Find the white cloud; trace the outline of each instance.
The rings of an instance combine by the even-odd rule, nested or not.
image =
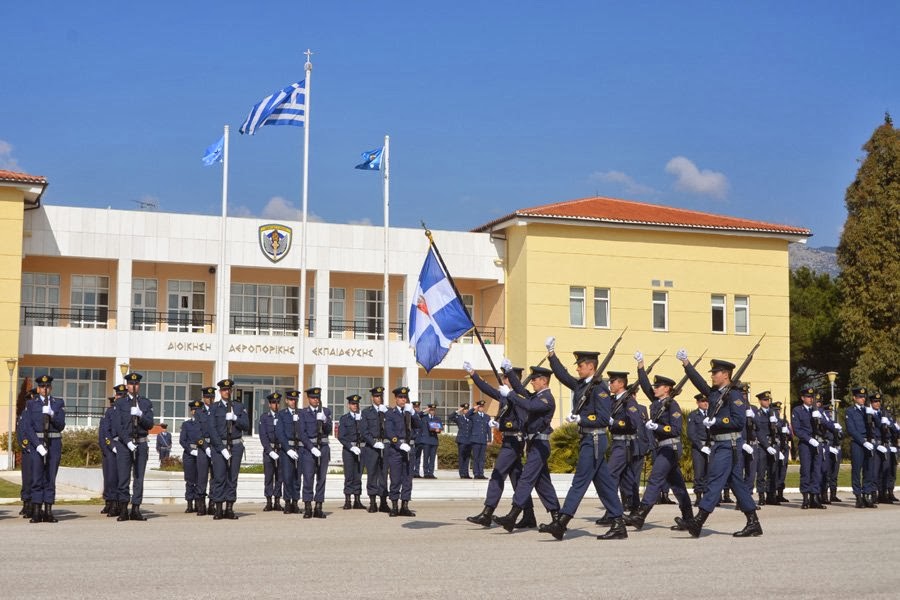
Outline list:
[[[590,181],[594,182],[611,183],[621,186],[626,193],[636,195],[652,195],[658,192],[650,186],[639,183],[630,176],[623,172],[617,171],[607,171],[605,172],[594,172],[589,177]]]
[[[709,170],[701,170],[688,158],[681,156],[676,156],[666,164],[665,171],[675,176],[676,180],[674,185],[676,189],[713,197],[722,200],[727,196],[729,185],[727,177],[722,173]]]
[[[273,196],[266,204],[263,208],[261,217],[268,219],[300,221],[302,217],[300,210],[291,202],[280,196]],[[324,222],[324,220],[316,214],[307,212],[307,222]]]
[[[16,158],[12,156],[13,146],[4,140],[0,140],[0,168],[13,171],[20,171],[21,169]]]
[[[228,215],[234,217],[252,217],[252,211],[247,207],[243,205],[238,206],[228,206]]]
[[[361,219],[348,221],[348,224],[352,225],[373,226],[372,220],[366,217]]]

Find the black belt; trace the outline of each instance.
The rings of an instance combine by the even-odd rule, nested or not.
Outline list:
[[[51,439],[57,438],[61,438],[62,434],[58,432],[47,432],[47,437]],[[40,439],[44,439],[44,435],[43,432],[39,432],[36,436]]]
[[[607,431],[607,427],[593,428],[587,428],[579,427],[579,433],[582,435],[592,435],[590,436],[606,435]]]

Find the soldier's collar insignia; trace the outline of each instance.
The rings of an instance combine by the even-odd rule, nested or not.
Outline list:
[[[728,424],[730,423],[730,419],[728,417],[724,417],[722,420],[723,424]]]
[[[596,421],[597,418],[595,414],[591,414],[586,418],[590,421]]]

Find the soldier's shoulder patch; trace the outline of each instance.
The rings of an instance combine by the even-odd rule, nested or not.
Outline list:
[[[634,406],[630,406],[628,410],[631,412],[637,412],[638,408]]]
[[[728,417],[724,417],[722,420],[723,424],[728,424],[730,423],[730,419]]]
[[[111,442],[109,438],[105,438],[105,444],[110,446]]]
[[[624,420],[620,420],[617,422],[618,426],[623,427],[625,426],[625,422]]]
[[[23,439],[22,444],[23,446],[27,446],[28,445],[28,441],[27,439]]]
[[[743,401],[741,400],[735,400],[734,403],[737,406],[741,406],[743,405]]]
[[[399,440],[398,439],[397,437],[393,437],[392,440],[393,443],[395,443]]]
[[[599,398],[605,398],[609,397],[609,394],[607,392],[601,391],[598,395]]]
[[[549,404],[549,402],[546,398],[542,397],[541,399],[544,404]]]
[[[591,414],[586,418],[590,421],[596,421],[597,417],[595,414]]]
[[[680,417],[683,415],[679,412],[676,412],[672,413],[672,416],[678,418],[676,417]]]
[[[511,429],[513,425],[513,423],[509,421],[508,421],[506,422],[505,423],[505,427]]]
[[[203,445],[204,441],[203,439],[199,439],[197,442],[197,445]]]
[[[663,431],[665,432],[669,432],[671,431],[671,427],[670,425],[666,425],[663,427]]]

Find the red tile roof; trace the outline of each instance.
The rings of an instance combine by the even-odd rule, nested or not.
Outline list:
[[[584,221],[593,221],[606,223],[713,230],[736,231],[795,235],[807,237],[813,235],[809,229],[670,207],[604,197],[591,197],[544,205],[531,208],[521,209],[483,225],[473,230],[477,232],[489,231],[497,225],[511,219],[520,218]]]
[[[46,178],[42,176],[31,175],[24,173],[0,169],[0,182],[26,183],[30,183],[46,185],[48,183]]]

